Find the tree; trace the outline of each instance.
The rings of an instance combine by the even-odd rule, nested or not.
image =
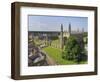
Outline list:
[[[86,32],[84,32],[83,35],[84,38],[83,39],[85,44],[87,44],[88,40],[88,33]]]
[[[70,36],[67,40],[63,54],[63,58],[69,60],[73,60],[77,62],[81,61],[80,60],[80,55],[82,51],[78,42],[77,43],[77,38],[73,36]]]
[[[86,32],[84,32],[83,35],[83,37],[87,37],[88,33]]]

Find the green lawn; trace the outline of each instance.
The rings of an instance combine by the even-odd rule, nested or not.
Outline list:
[[[76,64],[76,62],[72,61],[64,60],[62,57],[62,51],[61,50],[56,48],[53,48],[50,46],[42,49],[53,59],[54,60],[55,60],[58,65],[62,65],[71,64]]]

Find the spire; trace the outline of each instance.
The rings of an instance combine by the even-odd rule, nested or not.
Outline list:
[[[84,28],[82,28],[82,33],[84,33]]]
[[[70,35],[71,33],[71,24],[69,22],[69,27],[68,27]]]
[[[77,28],[77,32],[79,32],[79,28]]]
[[[63,24],[61,24],[61,30],[63,33]]]
[[[63,40],[63,24],[61,24],[61,32],[60,36],[61,34],[60,40],[61,38],[61,43],[60,46],[61,44],[61,49],[63,49],[63,43],[64,45]]]

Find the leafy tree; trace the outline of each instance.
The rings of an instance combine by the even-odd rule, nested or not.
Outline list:
[[[80,56],[82,51],[78,42],[77,41],[76,37],[70,36],[67,40],[63,54],[64,54],[63,57],[65,59],[69,60],[73,60],[77,62],[81,61],[80,60]]]
[[[84,32],[83,35],[83,37],[87,37],[88,33],[86,32]]]
[[[88,38],[86,37],[82,38],[84,39],[84,44],[87,44],[88,42]]]

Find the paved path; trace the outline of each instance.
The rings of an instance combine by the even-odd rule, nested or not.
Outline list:
[[[45,52],[43,50],[43,54],[44,52],[46,56],[46,60],[48,64],[49,65],[57,65],[55,61]]]

